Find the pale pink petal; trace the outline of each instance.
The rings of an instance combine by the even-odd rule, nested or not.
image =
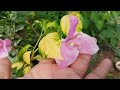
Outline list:
[[[68,34],[66,38],[66,41],[74,37],[76,33],[76,27],[78,23],[78,21],[77,17],[73,16],[70,16],[70,28]]]
[[[12,43],[9,39],[5,39],[6,46],[10,46]]]
[[[6,45],[5,41],[0,39],[0,58],[3,58],[8,56],[8,51],[7,53]]]
[[[64,40],[61,45],[61,55],[64,59],[65,60],[60,60],[56,59],[56,63],[62,68],[70,65],[75,61],[79,54],[79,52],[76,47],[75,49],[73,46],[69,46]]]
[[[7,52],[11,51],[11,47],[7,47],[6,46]]]
[[[6,46],[8,53],[11,49],[11,47],[10,47],[12,43],[9,39],[5,39]]]
[[[99,49],[99,48],[97,44],[97,40],[95,38],[88,35],[84,33],[82,33],[78,35],[73,39],[70,40],[66,43],[74,43],[75,45],[74,46],[78,48],[80,54],[81,53],[85,54],[94,55]]]

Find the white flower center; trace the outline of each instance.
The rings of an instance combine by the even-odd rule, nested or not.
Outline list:
[[[71,43],[68,45],[73,46],[74,46],[74,43]]]

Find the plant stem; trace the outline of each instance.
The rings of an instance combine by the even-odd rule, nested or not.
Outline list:
[[[39,36],[37,32],[33,27],[32,25],[31,28],[35,33],[37,36],[38,38]]]
[[[42,35],[43,31],[43,28],[42,30],[38,40],[33,49],[31,56],[31,62],[33,59],[33,57],[36,51],[35,49],[37,46],[39,42],[42,37],[43,33]]]
[[[34,58],[33,59],[34,55],[38,50],[38,47],[33,53],[33,57],[31,59],[32,62]]]
[[[14,46],[14,48],[22,48],[22,46]]]
[[[12,47],[13,52],[14,51],[17,56],[18,56],[18,53],[14,47]]]
[[[38,50],[38,47],[34,52],[35,54]]]

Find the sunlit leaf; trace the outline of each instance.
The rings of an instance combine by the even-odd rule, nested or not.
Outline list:
[[[70,24],[70,16],[68,15],[64,15],[66,16],[63,16],[60,22],[61,29],[66,36],[67,36],[68,32],[69,32]]]
[[[18,70],[23,67],[24,64],[23,61],[20,61],[16,62],[12,64],[12,68],[17,68],[17,70]]]
[[[32,45],[28,44],[25,46],[19,51],[18,56],[18,60],[23,60],[23,55],[31,46]]]
[[[31,51],[28,51],[24,53],[23,56],[23,60],[28,64],[30,64],[30,57]]]
[[[38,55],[34,57],[34,60],[38,60],[39,61],[43,59],[41,55]]]
[[[57,23],[54,21],[52,22],[48,22],[46,26],[46,28],[56,28],[57,27]]]
[[[30,69],[31,71],[31,66],[27,66],[27,67],[23,69],[23,74],[25,74],[29,73]]]
[[[104,22],[102,20],[98,20],[96,23],[96,27],[100,30],[103,28]]]
[[[15,20],[17,16],[17,12],[15,11],[11,11],[10,18],[11,20]]]
[[[47,56],[47,58],[61,58],[60,48],[61,42],[61,40],[58,33],[49,33],[51,34],[47,34],[40,42],[38,48],[39,48],[39,52],[41,53],[43,57]]]
[[[21,24],[17,26],[16,31],[16,32],[20,30],[23,30],[24,28],[24,24]]]

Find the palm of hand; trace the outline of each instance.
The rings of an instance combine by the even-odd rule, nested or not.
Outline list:
[[[79,79],[84,78],[85,74],[87,70],[90,60],[91,56],[81,55],[80,54],[78,58],[71,66],[64,68],[59,68],[53,59],[47,59],[40,62],[34,67],[32,69],[28,74],[23,77],[18,78],[21,79]],[[104,79],[107,74],[111,66],[111,62],[107,59],[105,60],[102,62],[101,61],[101,65],[100,65],[91,73],[87,75],[86,76],[85,78],[96,78],[96,79],[100,78],[102,79],[103,77]],[[104,74],[99,74],[102,72]]]
[[[22,77],[18,78],[19,79],[80,79],[85,77],[85,79],[104,79],[108,73],[108,72],[112,65],[112,63],[109,59],[105,59],[100,63],[98,67],[93,70],[90,74],[86,75],[86,78],[85,75],[90,62],[91,57],[90,55],[86,55],[80,54],[76,60],[71,66],[64,68],[62,68],[62,69],[57,66],[57,64],[56,64],[54,59],[46,59],[39,62],[39,64],[38,64],[31,69],[30,72]],[[0,79],[10,79],[11,77],[11,65],[10,61],[6,58],[0,60]]]
[[[35,66],[28,74],[23,77],[19,78],[22,79],[79,79],[80,78],[72,69],[68,67],[61,69],[55,64],[39,64]]]

